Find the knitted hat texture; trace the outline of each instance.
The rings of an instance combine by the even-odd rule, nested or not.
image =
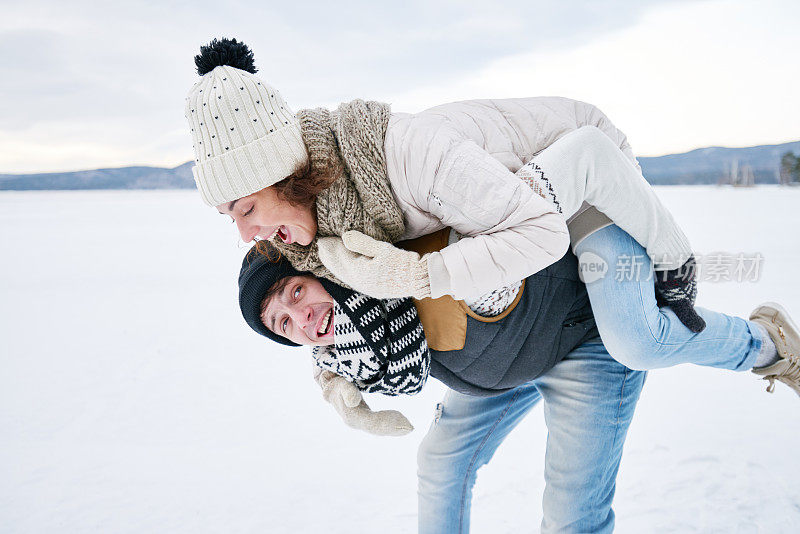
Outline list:
[[[298,120],[278,91],[250,72],[226,64],[217,66],[203,75],[187,95],[185,114],[190,126],[196,163],[192,170],[197,187],[205,203],[214,206],[247,196],[283,180],[308,162],[308,155],[302,139]]]

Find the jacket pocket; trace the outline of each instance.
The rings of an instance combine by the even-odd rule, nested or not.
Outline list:
[[[594,323],[592,318],[577,319],[566,321],[562,324],[561,330],[559,336],[557,356],[561,359],[578,347],[582,342],[586,334],[593,327]]]

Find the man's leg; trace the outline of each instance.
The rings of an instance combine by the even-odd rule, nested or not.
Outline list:
[[[544,411],[548,432],[545,466],[545,488],[543,500],[543,518],[541,532],[609,533],[613,531],[614,517],[612,506],[617,474],[624,441],[647,373],[626,368],[611,358],[603,345],[598,341],[585,343],[573,351],[546,374],[534,381],[544,400]]]
[[[479,468],[490,460],[498,446],[508,434],[541,398],[536,388],[531,384],[527,384],[495,397],[478,397],[461,394],[450,390],[437,408],[437,415],[418,450],[419,508],[419,534],[469,533],[470,508],[473,488]]]
[[[599,263],[598,256],[607,265],[606,275],[595,280],[586,279],[586,286],[600,334],[607,349],[616,360],[633,369],[656,369],[684,363],[692,363],[743,372],[752,368],[761,350],[765,334],[753,322],[698,307],[697,312],[706,321],[706,328],[702,332],[694,333],[684,326],[669,308],[659,308],[656,301],[651,260],[642,246],[615,224],[589,235],[576,248],[575,252],[586,277],[598,272],[596,266],[592,271],[589,262]]]

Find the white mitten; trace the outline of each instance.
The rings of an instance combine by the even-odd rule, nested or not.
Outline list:
[[[400,436],[410,433],[414,428],[405,416],[398,411],[392,410],[373,412],[366,403],[356,386],[342,377],[327,370],[323,371],[317,368],[314,377],[322,389],[324,399],[334,407],[345,423],[352,428],[363,430],[374,435],[389,436]]]
[[[341,238],[327,237],[318,239],[319,256],[324,265],[338,278],[357,291],[378,299],[413,297],[419,299],[430,297],[430,284],[427,265],[427,256],[421,258],[418,253],[400,249],[389,243],[376,240],[358,231],[346,231]]]

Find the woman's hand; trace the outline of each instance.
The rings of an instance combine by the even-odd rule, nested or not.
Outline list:
[[[689,258],[679,269],[655,272],[655,292],[659,306],[668,305],[684,325],[694,333],[702,332],[706,326],[705,320],[696,312],[694,305],[697,293],[696,266],[694,255]]]
[[[318,239],[319,256],[325,266],[337,277],[355,290],[375,298],[396,298],[413,297],[419,299],[430,297],[430,286],[427,263],[427,256],[421,257],[418,253],[397,248],[389,243],[376,240],[358,231],[347,231],[340,238],[328,237]]]
[[[375,435],[388,436],[400,436],[408,434],[414,428],[403,414],[394,410],[388,410],[373,412],[366,403],[356,386],[342,377],[329,371],[323,371],[317,368],[315,378],[322,389],[323,398],[332,405],[345,423],[352,428],[359,429]]]

